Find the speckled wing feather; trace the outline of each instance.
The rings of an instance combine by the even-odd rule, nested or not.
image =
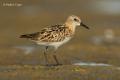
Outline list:
[[[71,31],[72,30],[68,29],[69,28],[64,26],[66,25],[53,25],[55,26],[48,27],[41,30],[41,32],[37,32],[32,34],[29,34],[21,35],[21,38],[28,38],[35,41],[46,42],[57,42],[62,41],[66,38],[64,37],[68,37],[71,36]]]

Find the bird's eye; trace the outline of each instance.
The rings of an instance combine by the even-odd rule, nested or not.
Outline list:
[[[74,20],[74,21],[78,21],[75,17]]]

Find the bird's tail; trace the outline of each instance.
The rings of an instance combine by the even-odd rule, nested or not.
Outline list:
[[[23,35],[20,35],[20,38],[31,38],[31,35],[27,34]]]
[[[27,34],[20,35],[20,38],[26,38],[30,39],[31,38],[32,39],[38,36],[39,34],[39,32],[35,32],[37,33]]]

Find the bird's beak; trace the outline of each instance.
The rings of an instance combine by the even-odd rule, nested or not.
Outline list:
[[[83,23],[82,22],[79,24],[87,29],[89,29],[89,27]]]

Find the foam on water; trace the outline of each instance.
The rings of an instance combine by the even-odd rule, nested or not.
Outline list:
[[[109,64],[101,63],[89,62],[77,62],[79,63],[74,63],[73,65],[86,66],[94,66],[98,67],[96,66],[107,67],[114,67],[118,70],[120,70],[120,67]]]
[[[87,66],[113,66],[109,64],[100,63],[88,62],[78,62],[80,63],[75,63],[72,65],[76,65]]]

